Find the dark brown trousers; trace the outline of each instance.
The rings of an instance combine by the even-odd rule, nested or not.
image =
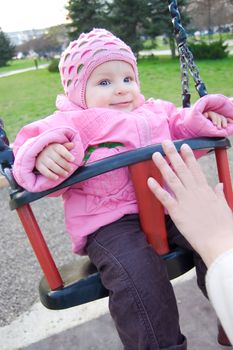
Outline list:
[[[114,223],[104,226],[88,237],[86,249],[91,260],[97,267],[104,285],[109,291],[109,310],[114,321],[125,350],[155,350],[159,349],[168,350],[187,350],[186,338],[181,334],[177,306],[172,286],[168,278],[164,262],[146,241],[145,237],[140,227],[138,215],[134,214],[125,216]],[[169,242],[192,250],[191,246],[178,231],[169,217],[167,217],[167,225]],[[200,257],[194,252],[198,284],[206,296],[205,283],[206,268]]]

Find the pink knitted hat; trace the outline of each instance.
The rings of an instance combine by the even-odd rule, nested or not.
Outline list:
[[[82,33],[77,40],[71,42],[68,47],[63,53],[60,60],[59,67],[62,83],[65,92],[70,101],[83,108],[86,109],[87,107],[85,99],[85,94],[87,81],[94,69],[101,64],[108,61],[117,60],[125,61],[131,65],[134,71],[136,81],[139,85],[136,59],[130,47],[128,46],[121,40],[105,29],[94,29],[88,33]]]

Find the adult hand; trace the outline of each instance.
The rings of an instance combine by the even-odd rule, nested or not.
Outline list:
[[[214,190],[209,186],[205,177],[189,146],[185,144],[181,147],[180,156],[171,141],[162,142],[164,151],[171,165],[170,167],[166,160],[158,153],[153,154],[153,160],[155,164],[160,170],[166,183],[173,193],[174,196],[164,189],[152,178],[148,178],[148,185],[152,191],[165,207],[177,227],[203,259],[208,267],[215,258],[226,250],[233,248],[233,217],[232,212],[227,203],[223,191],[223,185],[219,183]]]

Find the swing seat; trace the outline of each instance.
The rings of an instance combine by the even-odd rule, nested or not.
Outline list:
[[[107,297],[109,293],[107,289],[105,289],[101,282],[100,276],[95,266],[90,261],[88,257],[84,257],[63,266],[59,270],[64,284],[63,287],[52,291],[45,277],[42,278],[39,285],[39,293],[42,304],[49,309],[63,309],[68,308],[106,297]]]
[[[55,310],[64,309],[83,304],[109,296],[109,292],[101,283],[100,275],[95,266],[91,262],[88,257],[83,257],[74,262],[62,266],[59,270],[64,284],[63,287],[52,291],[45,277],[42,278],[39,285],[39,293],[41,302],[46,308]],[[194,265],[192,253],[187,250],[176,248],[163,256],[165,260],[169,278],[170,279],[176,278],[192,269]]]
[[[164,210],[161,204],[153,195],[147,185],[148,176],[153,176],[162,184],[162,176],[151,160],[152,154],[157,151],[164,155],[161,144],[157,144],[118,154],[81,167],[69,178],[59,185],[52,189],[37,193],[29,192],[19,187],[15,182],[11,174],[11,163],[7,168],[6,151],[8,146],[4,145],[4,152],[0,152],[0,171],[6,176],[11,186],[10,199],[10,209],[16,210],[30,241],[45,276],[41,281],[39,286],[40,298],[43,305],[50,309],[64,309],[99,299],[107,296],[108,292],[102,285],[99,274],[91,263],[88,257],[79,258],[73,263],[57,268],[30,207],[30,203],[58,190],[112,170],[128,166],[134,186],[139,208],[140,223],[148,241],[164,260],[170,280],[177,277],[191,269],[193,265],[192,252],[178,248],[170,248],[168,244],[164,216]],[[175,141],[175,145],[178,151],[182,144],[186,143],[194,150],[215,151],[220,182],[224,183],[225,194],[229,204],[233,209],[233,201],[230,174],[226,151],[230,146],[229,140],[225,138],[199,138]],[[3,160],[1,157],[4,153]]]

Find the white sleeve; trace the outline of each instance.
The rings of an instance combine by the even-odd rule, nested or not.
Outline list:
[[[207,292],[210,300],[217,314],[228,337],[233,345],[233,248],[218,257],[210,266],[208,270],[206,278],[206,282]]]

